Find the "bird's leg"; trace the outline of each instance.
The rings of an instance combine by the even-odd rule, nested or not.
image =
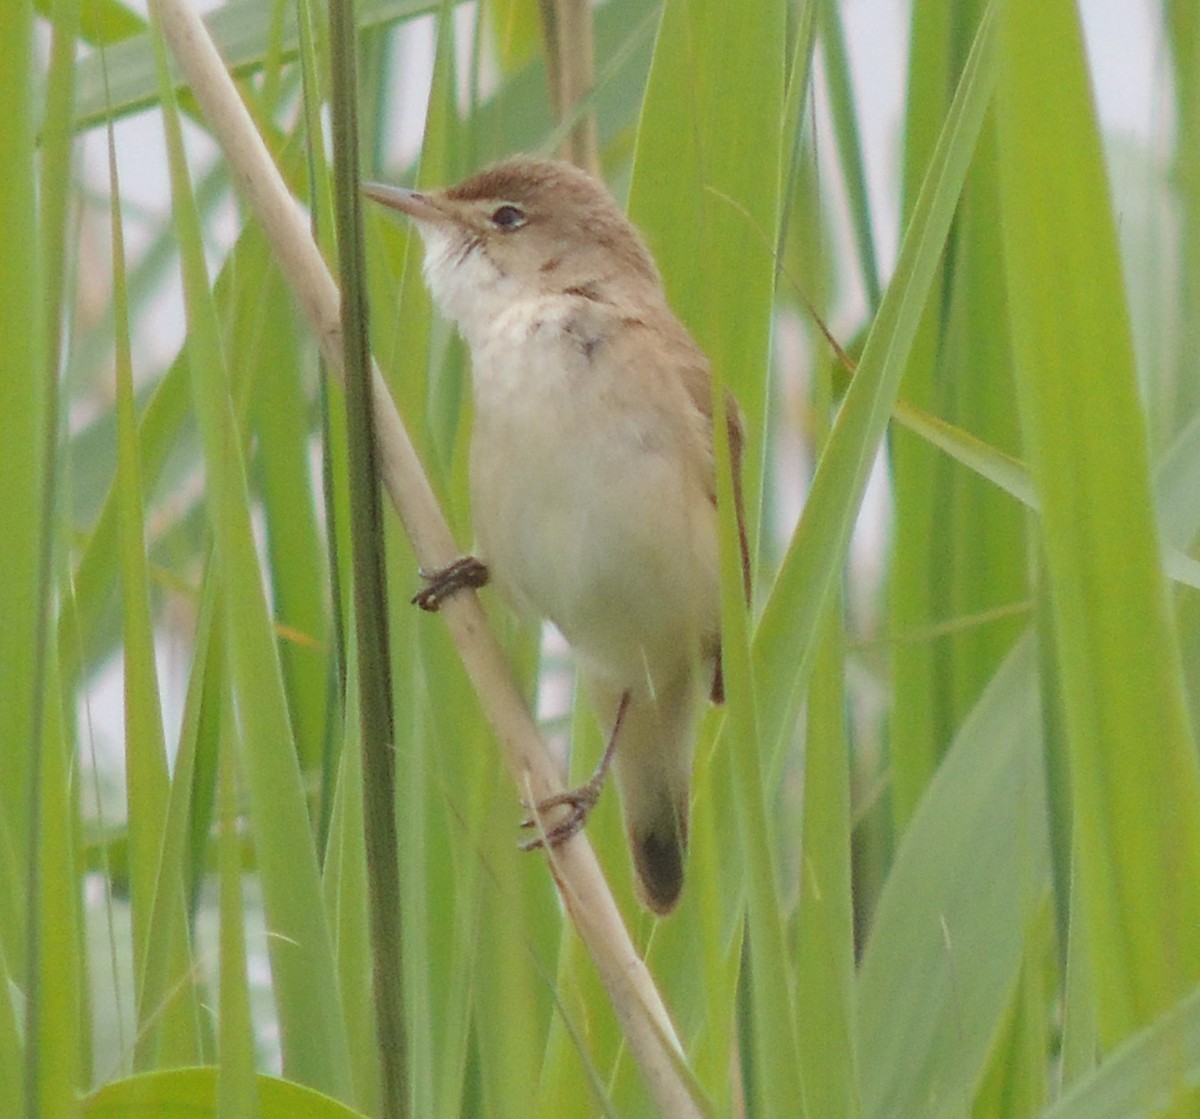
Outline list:
[[[427,585],[411,599],[411,603],[426,611],[435,612],[439,610],[444,600],[463,589],[479,589],[489,582],[489,568],[474,556],[463,556],[445,567],[432,572],[421,571],[421,575]]]
[[[584,825],[590,812],[598,800],[614,756],[621,726],[631,699],[631,693],[627,690],[622,695],[612,730],[604,753],[592,777],[581,786],[553,795],[537,803],[531,816],[522,822],[522,827],[533,828],[548,810],[561,806],[568,806],[570,810],[560,821],[540,834],[519,843],[521,851],[530,851],[546,845],[557,846],[578,832]]]

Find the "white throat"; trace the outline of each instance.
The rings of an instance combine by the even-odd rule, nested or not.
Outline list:
[[[420,228],[425,245],[424,275],[435,302],[443,314],[456,323],[472,350],[482,343],[492,324],[526,294],[520,281],[501,272],[495,265],[481,244],[468,245],[459,237],[452,236],[436,225],[422,223]]]

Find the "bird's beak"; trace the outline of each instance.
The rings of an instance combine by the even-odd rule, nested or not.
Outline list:
[[[362,192],[369,198],[391,208],[398,210],[419,221],[434,221],[444,217],[428,196],[412,190],[380,183],[369,182],[362,184]]]

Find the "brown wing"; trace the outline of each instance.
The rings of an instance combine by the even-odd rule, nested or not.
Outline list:
[[[731,392],[726,389],[725,402],[726,424],[732,471],[735,510],[742,570],[744,597],[748,607],[751,601],[751,569],[742,480],[742,467],[744,447],[744,426],[740,408]],[[710,438],[712,431],[712,399],[710,373],[706,361],[685,366],[684,383],[691,399],[708,422]],[[710,694],[711,702],[719,705],[724,702],[724,682],[719,639],[715,651],[716,664]],[[716,489],[714,476],[710,498],[716,505]]]
[[[732,392],[726,390],[725,405],[728,441],[731,459],[734,497],[743,580],[744,597],[747,607],[751,602],[751,569],[742,478],[742,469],[744,445],[744,422],[740,408]]]
[[[609,303],[592,290],[577,286],[571,293],[580,296],[581,307],[566,329],[581,336],[581,345],[587,355],[597,344],[622,345],[636,352],[644,352],[647,331],[653,338],[653,346],[665,352],[665,366],[677,372],[683,388],[702,421],[702,429],[696,433],[706,440],[710,454],[713,444],[713,412],[710,368],[707,359],[690,334],[664,303],[655,300],[631,314],[629,308]],[[734,498],[745,600],[748,606],[751,600],[751,568],[742,479],[744,428],[741,410],[733,394],[725,390],[727,436],[732,466]],[[622,329],[616,337],[609,335],[603,325],[584,321],[595,315],[605,322],[615,311]],[[716,506],[716,483],[714,475],[705,481],[710,501]],[[642,362],[638,364],[649,374],[661,376],[662,370]],[[668,391],[663,399],[671,399]]]
[[[665,349],[667,366],[677,371],[683,388],[702,422],[697,433],[706,440],[711,452],[713,414],[710,370],[707,359],[686,330],[663,303],[655,306],[653,300],[649,308],[643,305],[634,314],[630,308],[617,309],[622,330],[618,337],[621,344],[636,349],[645,346],[644,330],[654,335],[654,344]],[[745,601],[748,606],[751,600],[751,568],[742,480],[744,430],[741,411],[733,395],[727,389],[725,412],[732,470],[734,497]],[[609,302],[581,289],[577,291],[583,305],[570,329],[580,334],[583,348],[606,341],[611,345],[618,344],[618,339],[606,336],[604,329],[596,324],[590,329],[584,321],[593,313],[606,318],[615,310]],[[710,695],[714,703],[723,703],[724,691],[719,636],[715,634],[711,651],[717,661]],[[715,474],[704,480],[710,501],[716,506]],[[646,372],[661,374],[661,369],[647,368]]]
[[[742,468],[744,448],[744,427],[741,410],[733,394],[726,389],[725,404],[727,435],[732,468],[735,512],[737,522],[745,601],[748,606],[751,600],[751,570],[742,479]],[[712,406],[711,383],[706,362],[704,365],[690,365],[685,368],[684,384],[692,401],[708,422],[710,433],[712,425]],[[710,498],[716,504],[715,478]]]

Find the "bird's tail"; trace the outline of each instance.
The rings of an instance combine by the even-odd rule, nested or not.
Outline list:
[[[660,916],[669,913],[677,903],[683,886],[688,832],[688,816],[695,718],[699,697],[693,681],[686,677],[650,697],[633,698],[626,707],[617,734],[613,768],[621,799],[627,834],[643,903]],[[622,697],[592,688],[601,715],[610,731]]]

